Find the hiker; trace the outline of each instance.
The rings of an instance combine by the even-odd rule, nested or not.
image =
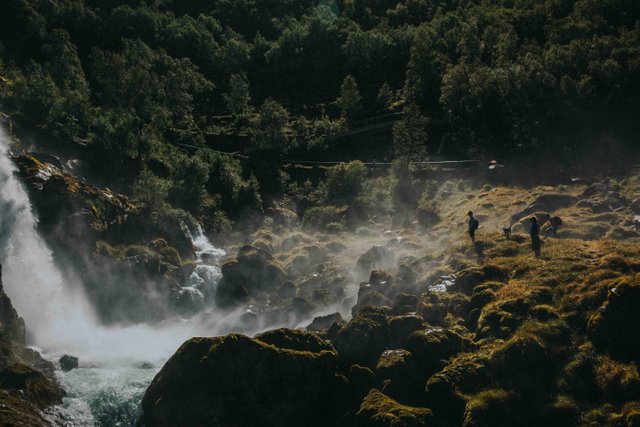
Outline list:
[[[511,236],[511,225],[508,225],[510,226],[502,229],[504,236],[507,240],[509,240]]]
[[[475,232],[479,227],[479,221],[473,217],[473,212],[469,211],[467,215],[468,215],[469,219],[468,229],[470,237],[473,243],[474,241],[475,243]]]
[[[546,227],[545,234],[545,238],[547,238],[550,232],[551,233],[553,234],[553,237],[557,237],[557,232],[558,228],[562,225],[562,220],[561,218],[557,216],[553,216],[553,218],[550,214],[546,214],[546,218],[549,223],[550,224]]]
[[[533,250],[536,258],[540,258],[540,254],[541,244],[539,233],[540,229],[537,218],[533,215],[530,219],[531,224],[530,233],[532,245]]]

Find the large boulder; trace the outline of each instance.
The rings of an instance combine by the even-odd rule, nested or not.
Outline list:
[[[287,275],[280,264],[276,261],[270,253],[252,246],[247,245],[241,248],[235,258],[228,261],[222,265],[221,270],[223,276],[217,288],[218,296],[224,301],[233,300],[239,289],[245,289],[249,296],[255,295],[262,292],[269,291],[274,291],[287,281]]]
[[[276,426],[296,426],[300,425],[317,426],[331,425],[334,421],[344,383],[336,376],[337,354],[331,350],[312,351],[316,348],[315,338],[307,339],[313,344],[305,351],[278,347],[241,335],[233,334],[222,337],[208,338],[194,338],[184,343],[156,376],[144,395],[142,402],[144,424],[148,426]],[[292,341],[287,339],[288,346]]]
[[[346,370],[353,364],[357,364],[371,368],[375,368],[380,355],[387,347],[388,343],[388,319],[386,314],[381,308],[373,307],[365,307],[357,313],[353,319],[342,329],[338,333],[334,341],[334,344],[339,355],[341,369],[342,368]]]
[[[77,369],[79,364],[79,360],[77,357],[70,355],[63,355],[59,360],[60,365],[62,370],[66,372],[70,371],[74,369]]]
[[[422,378],[426,381],[429,376],[442,369],[449,358],[463,351],[468,351],[474,348],[473,342],[455,332],[446,329],[434,328],[420,330],[412,333],[408,339],[405,348],[411,352],[418,366],[416,370]]]

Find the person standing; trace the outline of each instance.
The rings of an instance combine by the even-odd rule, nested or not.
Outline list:
[[[472,210],[467,213],[468,217],[469,217],[468,230],[472,242],[475,242],[475,233],[476,231],[479,227],[479,222],[478,220],[474,218]]]
[[[539,234],[540,228],[537,218],[533,215],[530,219],[531,224],[530,233],[532,248],[534,252],[536,258],[540,258],[541,243]]]

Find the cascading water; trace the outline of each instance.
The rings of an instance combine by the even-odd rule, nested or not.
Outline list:
[[[208,335],[227,332],[216,325],[223,315],[208,315],[189,320],[174,319],[155,326],[142,325],[114,328],[105,327],[100,324],[85,296],[82,284],[68,279],[54,264],[51,251],[37,233],[37,221],[32,211],[27,193],[15,175],[16,169],[9,157],[8,138],[0,128],[0,262],[3,267],[3,283],[18,312],[25,320],[29,345],[39,348],[44,356],[53,360],[65,353],[73,354],[81,359],[81,368],[67,373],[59,372],[59,379],[69,394],[63,406],[50,412],[51,420],[64,425],[132,425],[138,416],[140,399],[142,394],[163,362],[172,354],[183,341],[199,333]],[[197,251],[196,269],[191,279],[191,285],[183,291],[197,296],[212,292],[220,276],[218,261],[226,252],[213,246],[199,230],[193,240]],[[225,316],[238,317],[231,312]]]

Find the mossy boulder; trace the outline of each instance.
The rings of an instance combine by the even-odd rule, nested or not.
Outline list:
[[[222,265],[221,270],[223,276],[217,289],[218,295],[223,301],[228,301],[232,299],[234,290],[238,288],[245,288],[249,295],[252,296],[267,291],[273,291],[277,289],[287,280],[287,274],[282,267],[273,257],[270,253],[252,246],[242,246],[235,258],[228,261]]]
[[[426,426],[432,415],[431,410],[427,408],[412,407],[403,405],[388,397],[378,390],[375,389],[370,391],[363,401],[356,415],[356,425],[364,427],[407,427]]]
[[[376,377],[379,389],[388,396],[401,402],[407,404],[418,404],[424,400],[425,381],[417,373],[415,368],[417,364],[412,355],[408,350],[402,349],[391,349],[383,352],[378,361],[376,368]]]
[[[389,319],[389,330],[388,334],[389,338],[389,346],[392,348],[403,348],[406,344],[407,340],[412,333],[423,328],[424,319],[420,316],[415,314],[407,314],[409,315],[394,316]]]
[[[337,356],[335,351],[323,349],[319,351],[301,351],[278,347],[241,335],[233,334],[222,337],[208,338],[194,338],[184,343],[156,376],[144,395],[142,402],[144,424],[148,426],[204,425],[243,426],[291,426],[298,425],[323,426],[332,424],[341,405],[339,399],[346,384],[336,375]],[[299,338],[296,347],[300,341],[317,345],[315,337]],[[290,346],[292,340],[287,339],[285,344]]]
[[[327,315],[315,317],[313,320],[306,328],[307,331],[317,331],[329,329],[333,324],[345,325],[345,322],[342,316],[339,312],[335,312]]]
[[[465,427],[483,427],[488,426],[505,427],[509,427],[517,425],[531,425],[525,414],[518,410],[518,397],[512,392],[501,389],[493,389],[483,391],[471,397],[466,406],[462,426]]]
[[[473,349],[474,345],[469,339],[462,336],[455,332],[446,329],[434,328],[427,328],[413,332],[408,339],[405,348],[411,352],[417,362],[417,374],[421,376],[426,381],[428,377],[440,370],[445,366],[447,360],[453,356],[463,351],[468,351]]]
[[[387,348],[388,342],[388,318],[385,312],[381,308],[373,307],[365,307],[359,311],[349,323],[339,331],[334,341],[335,347],[339,354],[340,366],[344,369],[348,369],[351,365],[356,364],[371,368],[375,368],[380,354]]]
[[[507,277],[507,271],[496,265],[487,264],[481,267],[471,267],[462,271],[457,275],[453,285],[452,286],[452,291],[465,293],[466,294],[471,294],[475,286],[486,281],[504,281]]]
[[[62,370],[66,372],[70,371],[74,369],[77,369],[79,364],[79,360],[77,357],[70,355],[63,355],[59,360],[60,365]]]

